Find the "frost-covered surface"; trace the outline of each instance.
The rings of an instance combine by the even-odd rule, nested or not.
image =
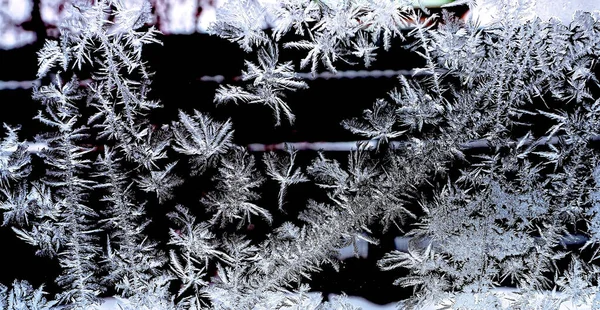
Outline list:
[[[393,310],[398,309],[396,302],[385,305],[379,305],[371,302],[361,297],[353,296],[348,296],[347,298],[348,304],[363,310]],[[501,299],[501,307],[496,309],[509,309],[511,302],[514,298],[518,297],[512,289],[506,289],[500,288],[495,290],[495,292]],[[123,306],[125,303],[119,301],[119,299],[113,297],[111,298],[104,298],[100,310],[116,310],[120,309],[119,306]],[[562,303],[558,310],[570,310],[574,309],[585,310],[593,310],[591,302],[575,306],[572,302],[568,301],[563,303]],[[434,310],[439,309],[439,307],[431,306],[427,306],[421,309],[424,310]],[[538,296],[532,296],[531,298],[535,300],[542,301],[545,297],[542,295]],[[329,299],[334,298],[338,295],[330,294]]]
[[[569,23],[572,19],[575,12],[579,10],[590,12],[600,12],[600,2],[583,0],[568,0],[560,1],[546,0],[524,1],[520,0],[518,1],[513,1],[512,5],[517,6],[525,4],[529,6],[528,13],[524,18],[531,18],[538,17],[544,20],[548,20],[554,18],[560,20],[564,23]],[[503,11],[506,11],[501,7],[502,2],[498,1],[482,0],[484,1],[474,1],[479,4],[469,13],[483,25],[489,24],[501,17]],[[463,2],[457,1],[453,3]]]
[[[362,114],[339,124],[358,138],[375,142],[357,145],[343,161],[318,152],[307,165],[298,159],[298,151],[289,146],[278,152],[256,154],[235,143],[235,121],[215,118],[197,109],[181,110],[166,125],[151,125],[149,115],[163,107],[148,97],[153,74],[142,58],[144,45],[160,43],[158,31],[152,27],[151,3],[102,0],[91,3],[80,1],[65,8],[58,40],[48,40],[38,54],[38,76],[43,82],[33,90],[42,107],[35,118],[45,127],[32,143],[19,140],[18,128],[6,126],[4,139],[0,143],[0,179],[2,222],[39,254],[59,261],[58,293],[50,295],[21,281],[0,288],[0,309],[53,309],[57,304],[67,309],[100,309],[103,291],[117,291],[126,309],[358,309],[345,295],[325,301],[311,290],[308,279],[325,265],[339,266],[340,250],[351,246],[356,256],[363,253],[365,242],[377,245],[377,236],[390,230],[411,237],[404,248],[379,256],[378,267],[385,271],[402,268],[406,273],[394,283],[415,290],[401,301],[400,308],[447,307],[458,309],[559,309],[563,307],[596,307],[600,299],[598,253],[600,242],[600,158],[595,140],[600,126],[600,84],[595,66],[600,56],[600,21],[596,14],[578,11],[572,21],[531,19],[530,1],[494,0],[503,9],[496,21],[483,27],[472,20],[463,21],[445,12],[438,17],[405,1],[333,0],[230,1],[220,8],[209,32],[232,42],[248,53],[241,81],[217,88],[214,104],[260,104],[272,110],[274,128],[295,123],[294,106],[286,100],[297,91],[310,91],[310,83],[297,74],[336,73],[342,63],[363,68],[375,64],[380,54],[391,52],[395,45],[407,47],[423,60],[414,77],[399,76],[397,85]],[[162,245],[147,236],[147,205],[162,205],[167,211],[169,240]],[[586,235],[583,249],[564,246],[576,234]],[[283,49],[297,50],[300,58],[284,59]],[[314,189],[294,196],[294,190],[309,185]],[[91,75],[91,83],[79,83],[79,74]],[[191,197],[177,196],[180,189],[187,189]],[[498,288],[505,285],[519,288],[509,292]],[[259,226],[258,237],[248,233]]]
[[[196,32],[206,32],[211,23],[216,20],[216,9],[222,6],[225,0],[185,0],[169,1],[155,0],[151,2],[157,7],[153,19],[154,23],[160,19],[160,30],[166,34],[188,34]],[[35,32],[23,29],[19,25],[31,18],[32,0],[7,0],[0,3],[0,49],[8,49],[17,48],[35,41],[36,37]],[[569,22],[576,10],[593,11],[600,10],[600,3],[596,1],[580,0],[564,0],[560,1],[546,0],[537,0],[531,8],[533,15],[546,19],[555,17],[564,22]],[[42,19],[47,25],[58,25],[63,15],[59,8],[69,0],[41,0],[40,11]],[[497,11],[495,1],[484,0],[472,12],[474,17],[479,19],[482,24],[486,24],[492,21],[495,17]],[[437,7],[452,4],[453,0],[414,0],[412,4],[416,6],[421,5],[428,7]],[[127,0],[128,3],[139,3],[139,0]],[[274,3],[270,0],[258,0],[264,3]],[[463,1],[453,1],[459,3]]]
[[[374,304],[363,298],[359,297],[352,296],[348,296],[347,299],[350,304],[363,310],[391,310],[396,309],[395,304],[381,305]],[[104,298],[102,305],[99,310],[118,310],[120,306],[124,305],[116,298]],[[334,298],[336,295],[330,295],[329,298]]]

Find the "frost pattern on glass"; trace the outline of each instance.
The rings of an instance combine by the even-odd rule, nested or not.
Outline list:
[[[600,170],[597,145],[600,123],[599,82],[595,66],[600,56],[600,16],[578,11],[568,25],[555,20],[523,19],[532,1],[492,1],[505,10],[495,23],[482,27],[472,20],[463,21],[444,11],[438,16],[407,1],[386,0],[312,1],[228,1],[219,11],[210,32],[235,43],[249,55],[240,85],[221,86],[215,93],[214,103],[259,103],[272,108],[276,126],[295,120],[294,107],[284,99],[311,86],[296,71],[307,70],[314,76],[324,69],[336,73],[340,64],[365,67],[377,63],[377,57],[399,44],[423,58],[413,77],[399,77],[397,86],[357,117],[339,124],[366,142],[359,142],[343,161],[319,152],[308,165],[297,163],[297,150],[255,154],[236,144],[233,120],[219,119],[197,110],[180,112],[167,126],[149,124],[149,113],[162,105],[148,98],[152,75],[141,56],[144,45],[160,43],[158,32],[151,25],[149,1],[98,0],[93,2],[75,1],[67,7],[59,41],[47,41],[38,54],[38,76],[47,82],[33,91],[42,108],[35,118],[45,127],[33,142],[45,146],[38,152],[28,152],[28,142],[19,139],[17,127],[6,126],[0,145],[0,208],[3,226],[10,226],[16,236],[59,263],[62,271],[56,281],[62,291],[53,297],[23,281],[15,280],[11,287],[0,285],[0,309],[99,309],[103,292],[116,291],[123,309],[356,309],[343,296],[326,302],[305,283],[327,263],[339,268],[338,249],[352,245],[358,256],[358,239],[377,245],[375,228],[406,234],[408,248],[385,253],[377,263],[382,270],[404,268],[407,274],[394,283],[415,290],[398,307],[416,309],[431,305],[460,309],[499,309],[506,303],[499,286],[514,285],[517,291],[507,305],[512,309],[557,309],[567,301],[575,306],[599,306]],[[150,223],[147,204],[162,206],[169,221],[168,241],[153,241],[146,234]],[[181,203],[178,195],[194,177],[201,181],[193,202]],[[316,195],[296,196],[292,188],[315,184]],[[299,59],[283,60],[280,51],[287,48],[301,51]],[[566,247],[579,234],[587,240],[580,250]],[[76,76],[90,70],[92,83],[81,83]],[[257,238],[248,232],[258,226],[268,231]],[[471,7],[482,1],[460,1]]]

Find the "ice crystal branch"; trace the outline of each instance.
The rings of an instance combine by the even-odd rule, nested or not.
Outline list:
[[[296,155],[296,151],[288,147],[288,155],[289,159],[286,164],[286,160],[271,153],[264,156],[263,160],[266,166],[266,173],[274,180],[278,182],[280,186],[278,198],[278,205],[281,210],[283,207],[285,194],[288,186],[309,181],[298,168],[294,169],[294,162]]]
[[[194,115],[190,116],[180,110],[179,115],[179,122],[174,124],[173,131],[175,142],[173,149],[180,153],[191,156],[190,161],[192,162],[194,173],[201,173],[208,167],[214,167],[220,156],[225,154],[231,146],[233,133],[231,121],[220,123],[197,111],[194,111]]]
[[[98,182],[93,188],[104,189],[106,194],[101,200],[108,204],[102,215],[106,216],[102,221],[105,230],[109,232],[109,236],[103,262],[105,266],[109,271],[108,275],[102,282],[106,285],[112,285],[120,291],[122,297],[126,298],[126,309],[151,309],[160,305],[165,309],[170,305],[170,301],[166,278],[167,274],[161,270],[166,263],[166,259],[156,248],[156,244],[146,239],[144,231],[149,222],[143,218],[145,214],[144,204],[138,204],[133,195],[132,183],[128,174],[123,171],[121,161],[112,150],[105,148],[104,155],[96,161]]]
[[[35,289],[26,281],[21,281],[15,280],[10,289],[0,284],[0,308],[8,310],[35,309],[44,310],[49,310],[54,309],[56,302],[47,300],[44,296],[43,286]]]
[[[261,103],[270,107],[274,112],[276,122],[276,126],[280,125],[281,113],[283,113],[290,123],[293,123],[295,117],[291,111],[290,107],[283,101],[284,91],[293,91],[308,87],[305,82],[298,80],[292,66],[291,62],[287,62],[282,64],[278,64],[278,47],[274,44],[269,44],[266,48],[262,48],[258,53],[259,65],[250,62],[246,62],[247,71],[242,72],[242,80],[247,81],[253,81],[251,87],[246,91],[236,87],[220,87],[215,96],[215,102],[220,103],[233,100],[236,104],[238,100],[247,103]]]
[[[221,160],[218,174],[214,177],[217,182],[216,191],[209,193],[202,201],[207,207],[215,212],[211,220],[211,224],[217,224],[224,225],[237,222],[239,227],[247,222],[251,222],[251,215],[259,216],[270,222],[272,221],[272,215],[267,210],[253,203],[259,196],[255,189],[263,182],[263,178],[256,172],[254,156],[241,149],[237,148]]]

